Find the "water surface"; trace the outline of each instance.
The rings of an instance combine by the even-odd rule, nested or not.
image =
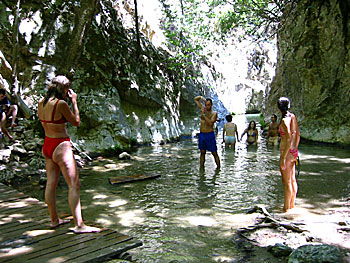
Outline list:
[[[133,250],[132,256],[140,262],[233,262],[243,257],[234,244],[234,231],[242,222],[242,215],[256,204],[264,204],[273,212],[280,212],[283,205],[283,189],[278,165],[279,151],[277,147],[267,146],[264,138],[260,137],[258,146],[247,146],[243,143],[238,143],[235,151],[222,147],[222,135],[220,130],[217,139],[218,151],[222,168],[216,172],[215,161],[209,152],[206,156],[205,170],[199,170],[199,152],[196,138],[162,146],[142,147],[132,154],[134,159],[130,161],[120,161],[113,159],[96,160],[86,169],[81,171],[81,194],[84,218],[135,237],[143,241],[143,247]],[[349,191],[350,179],[350,150],[321,145],[300,144],[301,173],[298,178],[299,188],[296,205],[314,209],[328,206],[332,201],[344,198]],[[130,175],[135,173],[161,174],[160,178],[119,185],[109,185],[108,178],[120,175]],[[67,192],[65,184],[61,182],[57,192],[59,210],[69,212],[66,198]],[[235,116],[233,122],[237,123],[240,135],[251,119],[259,120],[258,115],[248,116]]]

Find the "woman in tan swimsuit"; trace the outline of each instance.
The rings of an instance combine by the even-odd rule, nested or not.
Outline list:
[[[280,147],[280,170],[284,187],[284,206],[283,211],[286,212],[290,209],[295,208],[295,201],[298,189],[295,173],[295,165],[298,155],[298,147],[300,139],[300,133],[298,124],[295,115],[289,112],[290,107],[290,103],[289,99],[285,97],[280,97],[277,103],[278,108],[282,116],[281,122],[279,128],[281,138]]]

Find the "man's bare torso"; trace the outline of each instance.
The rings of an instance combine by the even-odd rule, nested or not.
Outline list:
[[[272,122],[271,124],[270,122],[269,129],[269,135],[270,137],[274,137],[278,136],[279,132],[278,130],[279,126],[280,125],[276,122]]]
[[[212,132],[214,131],[214,127],[213,127],[214,125],[207,124],[209,123],[206,121],[204,116],[201,116],[200,128],[200,132],[207,133]],[[205,115],[207,117],[210,119],[217,113],[213,111],[209,112],[206,112]]]

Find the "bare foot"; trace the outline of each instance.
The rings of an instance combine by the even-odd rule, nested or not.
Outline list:
[[[55,228],[59,226],[70,222],[72,220],[67,219],[69,220],[65,219],[59,219],[57,223],[54,223],[50,224],[50,228]]]
[[[14,128],[18,125],[16,123],[12,123],[11,126],[11,128]]]
[[[81,227],[76,226],[75,228],[71,229],[74,233],[78,234],[85,233],[97,233],[101,231],[101,229],[96,227],[86,226],[88,225],[84,225]]]

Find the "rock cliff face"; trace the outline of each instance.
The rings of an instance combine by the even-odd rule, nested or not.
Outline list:
[[[37,100],[45,93],[49,82],[52,77],[59,74],[67,75],[72,81],[72,87],[77,93],[82,125],[78,128],[68,125],[68,131],[73,141],[78,143],[83,150],[95,152],[124,149],[135,143],[146,144],[154,142],[160,143],[178,139],[182,135],[188,135],[198,128],[193,120],[198,114],[193,100],[196,95],[205,95],[210,92],[198,81],[186,77],[193,69],[175,68],[171,54],[160,48],[156,48],[145,36],[136,40],[135,28],[124,28],[119,14],[112,1],[63,1],[53,4],[49,1],[22,1],[20,9],[16,9],[15,1],[10,1],[8,6],[1,1],[0,9],[5,11],[0,13],[0,84],[10,92],[13,82],[14,68],[20,84],[22,96],[36,113]],[[19,28],[18,40],[14,42],[17,28]],[[37,121],[37,129],[41,126],[35,115],[33,119]]]
[[[278,34],[278,58],[276,75],[270,87],[267,91],[265,117],[269,114],[278,112],[276,104],[277,100],[280,96],[286,96],[290,98],[292,106],[290,110],[296,114],[300,123],[301,137],[308,139],[323,142],[350,144],[350,105],[350,65],[350,2],[333,0],[319,1],[307,1],[303,0],[292,6],[284,15]]]

